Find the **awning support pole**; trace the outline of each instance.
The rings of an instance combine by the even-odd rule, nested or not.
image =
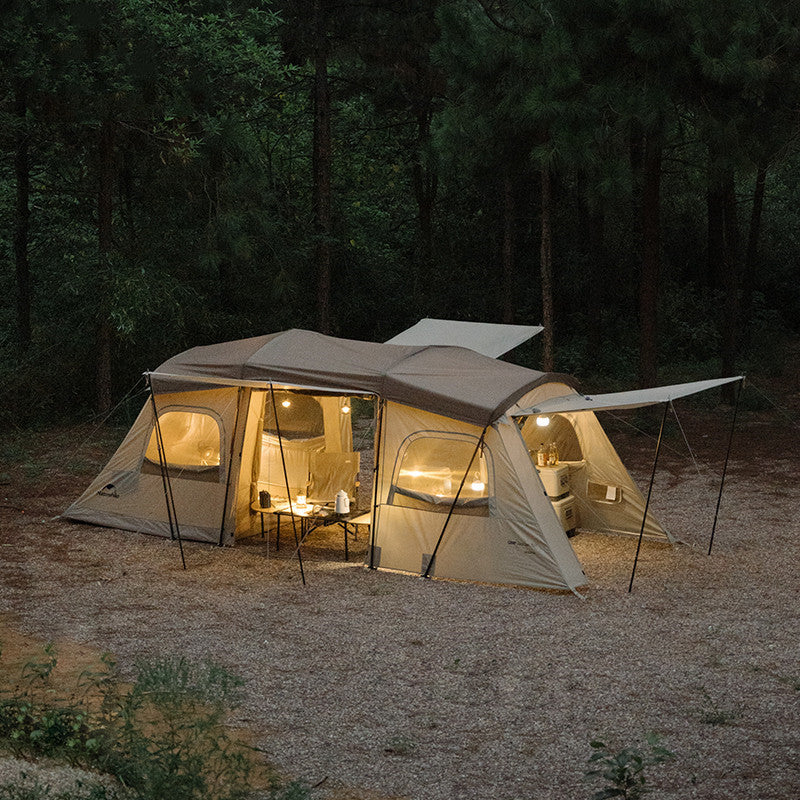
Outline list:
[[[293,507],[283,446],[278,416],[273,384],[270,380],[270,393],[280,453],[289,507],[289,511],[292,522],[294,536],[302,583],[305,587],[306,583],[304,569],[300,547],[301,543],[297,535],[296,520],[293,511]]]
[[[637,547],[628,590],[630,594],[632,589],[645,527],[656,471],[663,435],[664,428],[667,415],[670,405],[669,401],[665,406],[661,422],[651,476],[646,501]]]
[[[482,449],[486,432],[489,426],[487,425],[483,430],[463,476],[444,523],[443,527],[427,565],[422,575],[423,578],[428,578],[440,545],[462,490],[477,454]]]
[[[229,460],[226,479],[226,484],[224,497],[222,518],[220,527],[219,546],[223,546],[223,542],[226,518],[227,516],[230,491],[232,471],[235,451],[235,444],[238,431],[242,396],[244,389],[240,386],[237,391],[237,406],[233,429],[231,435],[231,442],[229,450]]]
[[[712,550],[721,502],[724,485],[730,456],[740,399],[744,383],[744,377],[739,384],[735,401],[727,448],[715,511],[708,551],[709,556]]]
[[[148,373],[147,378],[154,418],[154,424],[159,462],[171,536],[174,541],[177,537],[183,569],[187,570],[182,542],[168,468],[164,443],[150,374]]]
[[[370,527],[370,552],[369,569],[375,569],[374,558],[376,536],[377,520],[377,511],[379,503],[380,459],[382,448],[383,422],[385,406],[385,401],[381,398],[377,396],[376,401],[378,404],[378,415],[376,429],[376,443],[374,456],[373,475],[373,497],[372,524]]]

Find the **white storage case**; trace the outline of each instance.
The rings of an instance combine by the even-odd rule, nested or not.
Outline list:
[[[554,509],[564,530],[569,534],[575,531],[579,524],[579,518],[577,505],[574,496],[569,495],[559,500],[555,500],[551,501]]]
[[[568,465],[564,464],[551,467],[537,467],[538,472],[544,486],[546,493],[551,499],[560,497],[569,493],[570,491],[569,469]]]

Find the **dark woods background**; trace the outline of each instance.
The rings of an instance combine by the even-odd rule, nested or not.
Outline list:
[[[380,342],[424,316],[547,325],[548,332],[514,355],[523,364],[575,373],[593,389],[705,377],[722,373],[779,373],[800,316],[797,274],[800,155],[800,4],[775,0],[515,0],[295,1],[197,0],[3,0],[0,30],[0,366],[3,423],[38,422],[111,407],[144,371],[188,346],[300,327]]]

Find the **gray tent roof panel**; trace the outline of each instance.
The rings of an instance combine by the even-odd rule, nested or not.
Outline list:
[[[528,326],[425,318],[388,340],[387,344],[422,346],[429,345],[444,345],[464,347],[490,357],[498,357],[543,331],[542,326]]]
[[[511,415],[517,417],[530,415],[589,410],[606,410],[641,407],[669,401],[710,389],[735,381],[742,380],[742,376],[735,376],[631,391],[610,393],[590,396],[578,394],[564,395],[544,400],[534,406],[516,411]]]
[[[286,385],[310,386],[344,392],[373,393],[386,399],[430,410],[476,424],[486,425],[498,418],[517,400],[532,388],[551,379],[551,375],[493,359],[465,348],[442,346],[406,346],[365,342],[336,338],[313,332],[295,329],[277,334],[191,349],[164,362],[152,375],[195,376],[282,383]]]

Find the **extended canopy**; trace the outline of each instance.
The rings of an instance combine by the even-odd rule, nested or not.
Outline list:
[[[533,406],[511,412],[511,416],[517,417],[584,410],[607,410],[642,407],[669,401],[744,379],[742,376],[736,376],[630,391],[594,395],[568,394],[544,400]]]
[[[542,326],[530,326],[462,321],[425,318],[388,340],[388,344],[421,346],[428,345],[443,345],[464,347],[490,357],[499,357],[543,331]]]

